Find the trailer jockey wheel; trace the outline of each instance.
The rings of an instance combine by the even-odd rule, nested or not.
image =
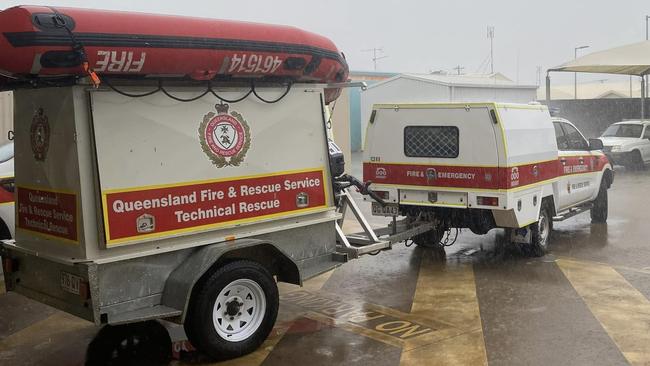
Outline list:
[[[420,247],[433,249],[437,251],[444,251],[444,247],[441,243],[442,238],[447,230],[443,226],[417,235],[412,238],[413,242]]]
[[[224,265],[200,281],[193,291],[184,326],[188,338],[194,347],[216,360],[223,360],[238,357],[256,350],[264,341],[272,330],[277,316],[279,301],[277,285],[269,272],[262,266],[252,261],[240,260]]]
[[[531,244],[528,245],[529,252],[532,256],[539,257],[544,256],[547,252],[550,240],[550,237],[553,225],[551,210],[547,204],[543,204],[540,210],[539,218],[537,222],[530,225],[531,235]]]

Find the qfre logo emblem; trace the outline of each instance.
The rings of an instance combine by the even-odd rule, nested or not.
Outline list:
[[[511,170],[511,185],[512,187],[520,185],[519,184],[519,180],[520,176],[518,167],[513,167]]]
[[[386,169],[382,167],[378,167],[380,168],[376,168],[376,170],[375,174],[376,178],[380,178],[382,179],[386,178],[388,174]]]
[[[43,108],[39,108],[34,115],[30,129],[30,141],[35,160],[44,161],[46,157],[49,148],[50,132],[49,120]]]
[[[147,53],[143,52],[136,56],[133,51],[103,51],[99,50],[97,54],[98,59],[94,68],[95,71],[100,72],[114,72],[137,73],[141,71],[145,63]]]
[[[205,115],[203,121],[199,127],[199,139],[203,150],[215,166],[219,168],[227,166],[239,166],[244,159],[251,144],[250,128],[242,115],[234,111],[228,112],[229,104],[217,104],[215,107],[218,113],[211,112]]]
[[[426,175],[427,181],[437,180],[437,172],[435,168],[428,168],[426,171]]]

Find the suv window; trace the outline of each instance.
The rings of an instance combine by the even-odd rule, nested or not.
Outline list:
[[[554,122],[553,125],[554,125],[557,144],[559,150],[568,150],[569,148],[568,142],[566,137],[564,131],[561,126],[560,123]]]
[[[650,139],[650,125],[646,125],[644,135],[643,133],[643,138],[646,139]]]
[[[589,145],[588,143],[576,128],[571,125],[566,123],[562,123],[562,126],[565,132],[570,150],[589,150]]]
[[[404,128],[404,155],[412,157],[425,158],[458,158],[458,128],[454,126],[408,126]]]

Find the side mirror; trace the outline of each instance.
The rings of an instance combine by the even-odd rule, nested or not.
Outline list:
[[[589,139],[589,150],[602,150],[604,146],[602,140],[593,138],[591,139]]]

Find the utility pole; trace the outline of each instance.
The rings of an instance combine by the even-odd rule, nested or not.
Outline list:
[[[377,61],[385,58],[389,56],[384,55],[382,56],[378,56],[378,52],[383,54],[383,47],[378,48],[374,47],[376,48],[362,50],[362,52],[372,52],[373,54],[372,60],[374,65],[374,71],[377,71]]]
[[[641,75],[641,120],[643,121],[645,118],[645,100],[648,93],[648,76],[646,75]],[[649,39],[649,32],[648,21],[650,20],[650,16],[646,14],[645,19],[646,37],[646,41],[650,40]]]
[[[577,100],[577,74],[578,73],[574,72],[574,99]],[[577,59],[577,51],[581,49],[584,49],[590,47],[587,45],[585,46],[579,46],[574,48],[574,59]]]
[[[487,29],[487,36],[490,40],[490,66],[491,74],[494,74],[494,59],[493,48],[494,30],[494,26],[488,26]]]
[[[538,66],[536,67],[537,83],[538,88],[541,84],[542,66]]]
[[[458,65],[454,68],[452,69],[456,70],[458,75],[461,75],[461,71],[465,69],[466,68],[459,65]]]

